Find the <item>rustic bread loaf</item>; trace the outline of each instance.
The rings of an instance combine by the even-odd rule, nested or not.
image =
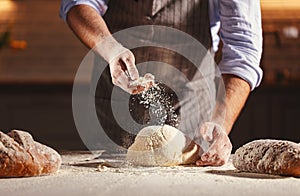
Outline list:
[[[5,134],[0,131],[0,177],[15,177],[32,176],[36,176],[50,174],[56,172],[59,168],[61,164],[61,158],[59,154],[54,150],[48,147],[33,140],[32,136],[28,133],[23,131],[13,130],[6,134]]]
[[[233,157],[233,164],[238,170],[247,172],[260,173],[280,175],[291,176],[300,176],[300,144],[288,141],[276,140],[256,140],[246,144],[238,149],[236,151]]]

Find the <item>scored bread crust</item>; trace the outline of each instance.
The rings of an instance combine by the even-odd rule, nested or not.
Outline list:
[[[300,177],[300,144],[295,143],[290,141],[276,140],[269,140],[256,140],[248,143],[237,149],[233,157],[233,164],[238,170],[247,172],[260,173]]]
[[[32,136],[28,133],[24,131],[13,130],[6,134],[0,131],[0,177],[15,177],[34,176],[45,175],[49,174],[54,173],[58,170],[61,164],[61,157],[56,151],[49,147],[39,143],[33,140]]]

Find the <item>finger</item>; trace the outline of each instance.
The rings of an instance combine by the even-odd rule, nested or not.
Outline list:
[[[207,153],[203,153],[200,157],[201,160],[205,162],[208,160],[209,156]]]
[[[201,160],[206,161],[211,161],[215,159],[216,157],[216,151],[214,150],[207,150],[209,151],[201,155]]]
[[[202,160],[205,164],[206,165],[212,165],[219,166],[225,164],[229,159],[231,153],[232,147],[231,143],[226,142],[226,139],[221,145],[216,141],[214,141],[212,145],[208,150],[208,151],[204,153],[200,156],[201,162]]]
[[[232,148],[225,144],[226,145],[219,145],[216,147],[215,147],[208,152],[208,161],[216,162],[220,162],[220,165],[223,161],[225,164],[229,159],[231,152],[231,150]]]
[[[214,161],[209,161],[197,160],[196,163],[197,166],[220,166],[224,164],[224,161],[220,160]]]
[[[196,165],[199,166],[221,166],[225,164],[226,162],[226,161],[218,157],[218,155],[214,155],[211,160],[203,160],[201,159],[196,161]]]
[[[212,138],[213,142],[211,143],[210,147],[207,151],[210,157],[211,156],[215,154],[218,154],[223,151],[228,151],[224,149],[226,149],[228,144],[232,145],[231,144],[229,140],[227,135],[219,130],[218,127],[216,127],[214,126],[215,129],[212,132]]]
[[[129,80],[128,76],[124,73],[126,72],[122,72],[122,75],[121,73],[117,79],[117,82],[118,86],[119,86],[124,90],[130,93],[132,92],[129,92],[128,84]]]
[[[122,88],[124,90],[128,92],[129,92],[128,85],[129,79],[128,77],[123,70],[117,69],[118,70],[113,70],[112,79],[113,84],[118,86]]]
[[[123,73],[124,72],[120,69],[114,69],[112,70],[111,71],[112,81],[114,85],[119,85],[119,77],[121,77],[121,76]]]
[[[197,160],[196,163],[197,166],[210,166],[211,164],[211,163],[207,161]]]
[[[218,146],[217,141],[214,141],[211,145],[209,149],[208,149],[206,153],[207,153],[209,157],[210,157],[217,153],[219,149],[219,144]]]
[[[201,155],[201,159],[207,161],[214,162],[218,160],[224,160],[224,158],[226,159],[229,149],[228,151],[228,147],[226,147],[226,144],[221,144],[221,145],[216,142],[218,141],[214,141],[211,146],[206,152]]]
[[[207,161],[212,162],[217,162],[215,161],[219,160],[219,158],[217,154],[212,154],[212,155],[208,157]]]
[[[123,60],[125,64],[130,77],[133,80],[137,80],[139,78],[139,74],[135,64],[134,56],[133,58],[127,57],[122,57],[122,61]]]
[[[224,154],[219,156],[217,156],[217,157],[214,161],[215,165],[221,166],[222,165],[223,165],[228,162],[230,154],[229,155],[227,158],[227,153]]]

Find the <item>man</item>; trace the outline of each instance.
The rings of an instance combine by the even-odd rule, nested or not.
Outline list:
[[[139,25],[148,24],[169,26],[183,31],[193,36],[209,50],[217,51],[219,40],[218,31],[223,42],[223,52],[222,59],[219,66],[224,82],[226,94],[223,102],[216,105],[215,111],[212,119],[208,122],[204,123],[198,132],[210,143],[209,149],[201,154],[201,158],[195,164],[202,166],[210,165],[215,166],[223,165],[228,159],[231,152],[232,146],[228,136],[236,119],[245,103],[250,91],[259,85],[262,77],[262,71],[259,67],[262,49],[262,32],[261,25],[260,4],[260,0],[247,0],[243,1],[235,0],[154,0],[145,1],[139,0],[124,0],[120,1],[112,0],[108,3],[103,0],[62,0],[61,15],[67,22],[70,27],[73,31],[84,44],[90,48],[95,47],[97,43],[103,42],[98,52],[109,64],[112,83],[128,91],[128,81],[135,80],[140,76],[135,65],[135,58],[141,58],[145,52],[138,53],[134,56],[132,52],[124,47],[116,41],[112,40],[106,43],[105,38],[111,36],[111,31],[115,32],[122,29]],[[225,117],[221,120],[217,113],[221,113],[226,110]],[[171,64],[176,63],[167,58]],[[178,68],[183,71],[182,64]],[[169,56],[167,52],[163,56]],[[152,50],[155,53],[157,49]],[[160,57],[159,53],[156,57]]]

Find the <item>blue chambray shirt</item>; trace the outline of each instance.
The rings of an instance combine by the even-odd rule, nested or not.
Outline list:
[[[261,21],[260,0],[209,0],[209,5],[210,27],[212,36],[213,50],[217,51],[221,38],[223,42],[222,59],[218,66],[222,74],[233,74],[243,79],[248,82],[252,90],[260,84],[263,74],[262,70],[259,66],[262,52],[262,30]],[[66,21],[66,16],[71,7],[81,4],[89,5],[95,9],[99,14],[103,15],[107,9],[106,2],[109,0],[62,0],[61,5],[60,16]]]

